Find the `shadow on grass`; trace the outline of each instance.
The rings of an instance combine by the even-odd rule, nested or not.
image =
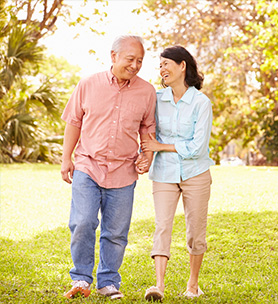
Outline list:
[[[194,300],[195,303],[278,303],[277,282],[278,259],[277,252],[278,212],[249,213],[239,212],[235,213],[212,214],[209,218],[207,235],[208,249],[205,255],[200,277],[200,285],[205,292],[204,297]],[[91,296],[87,299],[80,298],[72,300],[63,299],[63,292],[70,287],[70,280],[68,272],[72,265],[69,248],[70,234],[66,227],[40,234],[30,240],[16,241],[0,238],[0,303],[109,303],[110,300],[100,298],[93,289]],[[152,247],[152,237],[154,229],[154,219],[132,222],[125,258],[120,271],[123,283],[121,289],[125,295],[121,303],[144,303],[144,290],[155,283],[154,264],[149,255]],[[185,248],[185,225],[183,215],[178,215],[175,219],[172,242],[171,255],[168,265],[166,277],[166,287],[164,303],[188,303],[181,295],[185,290],[189,272],[188,254]],[[98,263],[98,244],[96,253]]]

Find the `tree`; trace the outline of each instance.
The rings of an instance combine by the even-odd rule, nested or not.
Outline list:
[[[253,29],[256,33],[252,43],[262,54],[258,72],[257,73],[257,79],[260,84],[260,90],[261,96],[257,101],[256,110],[259,115],[261,131],[261,135],[258,141],[258,147],[269,163],[278,165],[278,139],[277,135],[278,127],[278,48],[278,5],[277,1],[273,1],[259,0],[257,6],[258,14],[263,17],[260,23],[250,22],[249,27]]]
[[[193,51],[201,69],[206,74],[204,91],[211,99],[213,104],[214,120],[211,145],[213,158],[219,163],[220,159],[219,154],[228,143],[235,139],[241,139],[243,146],[258,143],[255,138],[262,136],[266,127],[266,117],[271,116],[272,122],[275,108],[277,104],[277,96],[276,92],[277,82],[277,1],[265,0],[249,0],[245,1],[233,0],[213,0],[209,1],[193,0],[180,1],[176,0],[149,0],[144,2],[143,10],[150,12],[151,18],[157,21],[149,37],[154,48],[163,48],[170,45],[181,44]],[[254,148],[260,148],[259,144]]]
[[[61,112],[67,99],[74,86],[79,80],[79,68],[70,65],[64,60],[53,57],[45,58],[38,66],[31,61],[26,60],[34,58],[26,55],[25,62],[20,65],[18,70],[10,68],[5,68],[1,71],[9,70],[13,71],[9,86],[4,86],[5,90],[0,103],[1,120],[0,125],[0,136],[1,162],[20,161],[26,160],[31,161],[38,161],[59,162],[59,157],[61,153],[61,146],[62,141],[61,136],[56,136],[62,133],[62,124],[60,118]],[[27,55],[29,50],[33,56],[36,50],[31,43],[30,48],[22,47]],[[19,47],[18,52],[23,53]],[[20,56],[15,56],[18,61]],[[21,44],[17,42],[17,47]],[[41,51],[40,46],[37,51]]]
[[[81,13],[77,13],[75,19],[72,19],[72,7],[70,1],[60,0],[13,0],[12,4],[8,8],[12,19],[14,19],[18,22],[27,26],[32,25],[34,29],[33,36],[38,40],[50,32],[55,33],[57,20],[61,18],[69,24],[69,26],[74,26],[78,24],[84,25],[92,16],[95,22],[101,21],[108,15],[104,12],[101,12],[98,8],[94,8],[94,10],[88,15]],[[94,0],[95,3],[102,3],[104,7],[107,5],[107,1],[101,0]],[[81,0],[80,3],[81,5],[83,1],[83,7],[87,4],[88,0]],[[92,31],[99,33],[99,32],[92,28]]]
[[[46,0],[17,0],[12,4],[6,1],[0,3],[0,113],[0,162],[25,161],[39,161],[58,162],[61,154],[62,132],[63,123],[60,119],[61,111],[73,88],[79,79],[77,68],[69,65],[64,59],[48,58],[43,54],[45,49],[40,40],[44,36],[55,31],[55,25],[58,18],[70,18],[70,7],[61,0],[50,1]],[[80,13],[76,21],[69,19],[71,25],[79,24],[88,19]],[[94,11],[93,14],[100,16],[100,11]],[[43,14],[38,14],[39,10],[43,10]]]

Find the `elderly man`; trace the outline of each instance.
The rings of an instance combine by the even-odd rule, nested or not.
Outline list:
[[[121,36],[114,41],[111,53],[112,65],[111,70],[95,74],[80,81],[74,91],[62,115],[62,119],[66,121],[61,172],[63,180],[72,184],[72,199],[69,226],[71,233],[71,253],[74,266],[70,271],[73,287],[64,295],[69,299],[79,292],[86,297],[90,295],[90,285],[93,281],[92,272],[94,267],[95,251],[95,235],[99,222],[98,213],[101,213],[100,251],[99,264],[97,270],[97,293],[115,299],[124,297],[119,290],[121,277],[118,271],[122,263],[132,214],[134,189],[139,175],[147,172],[152,160],[152,152],[138,155],[138,132],[141,140],[147,139],[149,133],[155,133],[155,121],[154,114],[155,110],[156,94],[153,86],[136,75],[142,66],[144,51],[142,38],[137,36]],[[72,162],[72,154],[75,148],[75,163]]]

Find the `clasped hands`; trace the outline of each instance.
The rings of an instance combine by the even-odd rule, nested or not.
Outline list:
[[[159,143],[154,137],[152,134],[147,134],[149,135],[149,139],[142,140],[141,144],[141,148],[143,152],[141,153],[140,154],[135,162],[136,167],[136,171],[140,174],[142,174],[148,172],[151,162],[147,156],[146,157],[147,152],[148,154],[151,152],[157,151]]]

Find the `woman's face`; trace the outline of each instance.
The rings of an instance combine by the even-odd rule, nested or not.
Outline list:
[[[172,86],[180,83],[184,83],[186,67],[186,65],[185,61],[183,61],[179,64],[178,64],[173,60],[167,58],[161,57],[160,60],[160,74],[164,81],[165,85],[170,86]]]

